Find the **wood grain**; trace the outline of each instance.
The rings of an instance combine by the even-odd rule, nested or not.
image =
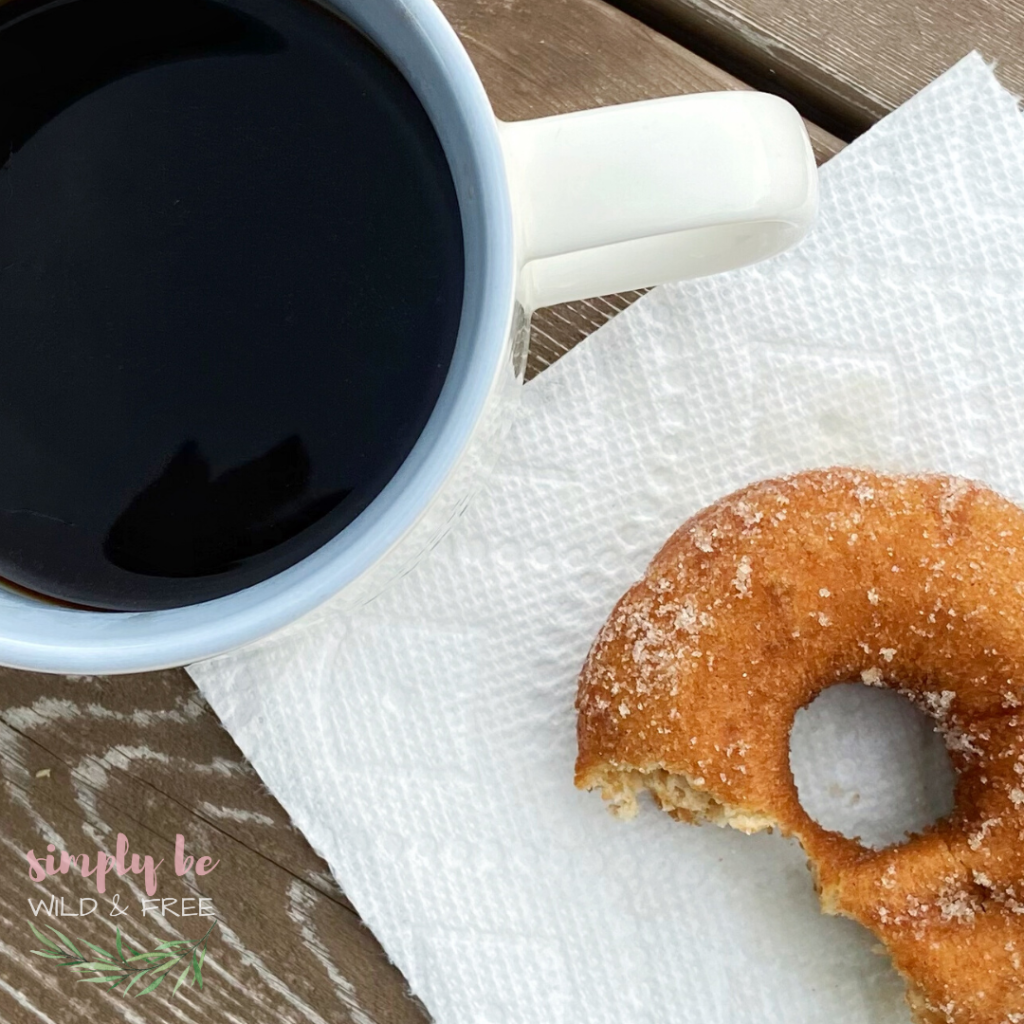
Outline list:
[[[998,76],[1009,89],[1024,94],[1024,0],[902,0],[893,3],[870,0],[613,0],[617,5],[731,68],[747,81],[791,96],[819,114],[817,119],[848,139],[863,131],[973,49],[997,63]]]
[[[4,967],[0,975],[0,1019],[5,1021],[128,1020],[163,1021],[319,1022],[343,1020],[413,1024],[426,1016],[317,857],[240,754],[183,671],[129,677],[76,679],[5,671],[0,728],[0,815],[3,822],[1,865],[5,882],[0,897]],[[91,882],[71,873],[36,883],[29,878],[25,850],[44,855],[47,842],[75,854],[114,850],[118,831],[126,834],[134,851],[166,860],[158,873],[160,897],[210,896],[218,922],[210,941],[203,992],[185,987],[171,999],[168,985],[142,998],[126,998],[77,982],[74,973],[28,953],[40,945],[28,932],[29,900],[64,896],[69,911],[85,896],[99,899],[99,911],[83,919],[34,917],[36,925],[50,921],[62,930],[111,950],[115,923],[131,942],[146,949],[173,938],[199,938],[209,924],[205,918],[142,917],[140,899],[146,894],[134,876],[108,880],[107,898],[119,893],[130,913],[113,920]],[[183,833],[189,855],[205,854],[221,862],[210,875],[176,877],[171,867],[176,834]]]
[[[0,864],[6,884],[0,890],[0,952],[0,1021],[59,1024],[69,1020],[171,1022],[414,1024],[427,1016],[331,878],[328,867],[289,822],[182,670],[112,678],[48,676],[0,669]],[[462,36],[501,117],[515,119],[668,94],[743,87],[740,82],[599,0],[442,0],[442,6]],[[203,992],[184,987],[173,999],[165,990],[125,1000],[94,985],[78,985],[70,972],[32,955],[28,899],[64,895],[70,908],[93,891],[91,883],[70,874],[38,883],[29,879],[25,851],[44,852],[47,842],[74,854],[112,851],[119,831],[127,835],[134,851],[164,858],[159,896],[211,896],[219,924],[210,942]],[[147,946],[176,937],[198,938],[202,918],[141,918],[138,885],[127,876],[109,885],[132,908],[130,920],[97,915],[60,922],[57,927],[109,948],[115,924],[121,924],[131,941]],[[536,317],[531,372],[538,372],[637,296],[632,293],[557,307]],[[176,878],[168,869],[179,832],[192,855],[205,854],[221,862],[209,876]],[[814,132],[820,157],[839,149],[838,140]]]

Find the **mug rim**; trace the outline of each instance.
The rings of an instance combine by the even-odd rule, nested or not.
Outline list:
[[[515,242],[510,195],[496,121],[484,88],[460,40],[433,0],[319,0],[353,23],[379,47],[411,83],[440,137],[455,183],[462,221],[466,268],[462,315],[452,361],[436,405],[409,455],[387,485],[349,525],[300,562],[253,586],[207,602],[158,611],[114,612],[63,607],[0,589],[0,664],[35,671],[108,674],[156,670],[213,657],[265,637],[308,613],[357,580],[391,550],[425,512],[470,443],[509,350],[515,304]]]

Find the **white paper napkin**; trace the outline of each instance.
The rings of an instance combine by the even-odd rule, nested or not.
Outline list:
[[[765,1024],[887,1024],[908,1021],[900,982],[857,925],[820,915],[801,851],[785,839],[679,825],[649,806],[630,824],[609,817],[597,796],[573,789],[575,677],[593,637],[614,603],[672,531],[695,510],[748,481],[804,467],[850,462],[897,470],[943,470],[981,478],[1016,500],[1024,499],[1024,127],[1015,105],[977,55],[967,58],[823,168],[821,222],[798,251],[746,271],[654,291],[530,384],[500,465],[461,525],[424,564],[360,613],[340,615],[190,671],[236,741],[309,839],[439,1024]],[[913,719],[870,706],[874,779],[850,781],[844,697],[816,716],[800,772],[815,793],[878,808],[938,799],[924,779],[893,784],[889,754],[922,735]]]

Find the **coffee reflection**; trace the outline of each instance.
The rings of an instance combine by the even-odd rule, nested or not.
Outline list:
[[[162,473],[132,500],[114,523],[102,547],[109,561],[127,572],[167,578],[201,577],[227,572],[242,562],[289,540],[327,514],[349,495],[350,490],[339,490],[313,497],[309,496],[311,468],[310,457],[300,437],[292,435],[258,457],[214,477],[208,461],[195,441],[186,441],[178,450]]]

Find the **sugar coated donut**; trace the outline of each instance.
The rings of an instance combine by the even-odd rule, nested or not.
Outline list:
[[[750,832],[773,827],[798,838],[808,855],[824,911],[854,918],[881,939],[908,985],[908,1003],[921,1024],[1024,1024],[1024,511],[982,485],[947,476],[895,476],[832,468],[754,484],[699,512],[672,536],[637,584],[620,600],[592,647],[579,681],[577,786],[599,789],[620,814],[635,813],[637,791],[649,790],[663,809],[684,822],[708,821]],[[958,774],[955,809],[948,817],[899,845],[875,851],[815,823],[800,805],[789,763],[789,736],[795,713],[831,684],[856,680],[897,689],[935,718]]]

